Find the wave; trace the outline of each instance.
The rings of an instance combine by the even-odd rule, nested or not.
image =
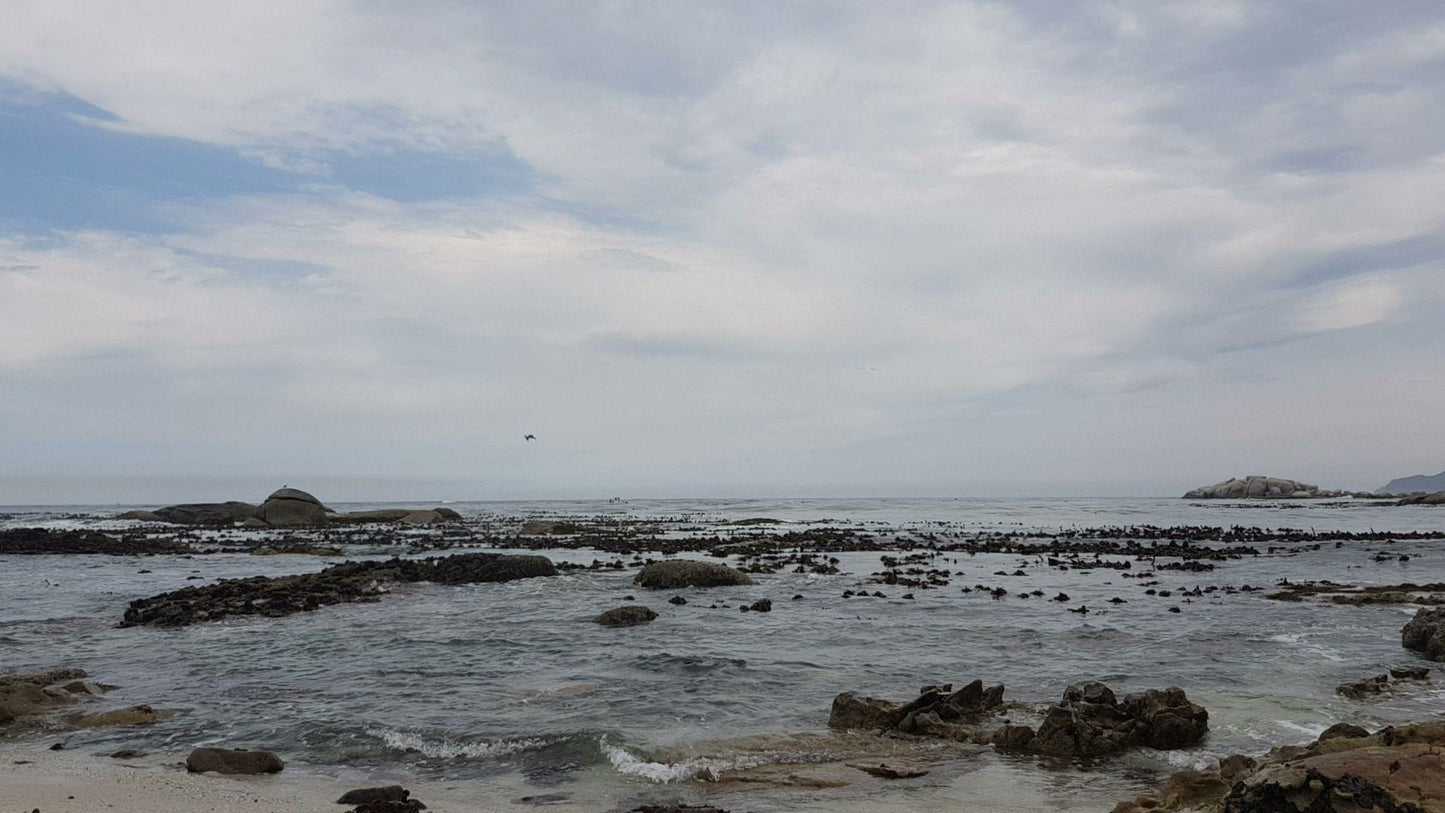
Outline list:
[[[405,752],[418,753],[430,758],[445,759],[467,758],[472,759],[491,759],[525,751],[544,748],[558,742],[560,738],[500,738],[492,740],[459,740],[445,737],[431,738],[418,733],[382,728],[366,728],[366,733],[381,740],[390,749]]]
[[[777,755],[741,755],[729,758],[695,758],[673,763],[648,761],[619,746],[611,745],[604,736],[599,743],[604,754],[615,769],[624,775],[640,777],[656,783],[663,784],[697,778],[707,781],[716,781],[728,772],[745,770],[767,764],[782,761]]]

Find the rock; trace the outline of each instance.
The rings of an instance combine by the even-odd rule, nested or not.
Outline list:
[[[14,528],[0,531],[0,555],[98,554],[111,555],[181,554],[190,552],[190,545],[180,540],[149,537],[131,532],[115,537],[102,532],[87,530],[56,530],[40,528]]]
[[[177,524],[219,526],[227,526],[256,517],[259,506],[237,501],[220,503],[203,503],[175,505],[155,510],[153,514],[162,521]]]
[[[187,770],[194,773],[211,772],[226,774],[255,774],[276,773],[283,770],[284,764],[277,755],[268,751],[254,751],[242,749],[206,748],[195,748],[186,759]]]
[[[410,509],[381,509],[377,510],[339,513],[331,516],[330,521],[349,524],[384,523],[394,523],[414,512]]]
[[[690,560],[671,560],[648,564],[633,581],[642,587],[652,589],[674,589],[688,587],[709,587],[754,584],[753,580],[746,574],[724,565]]]
[[[753,612],[770,612],[772,608],[772,602],[768,599],[761,599],[754,602],[746,608]]]
[[[328,524],[328,510],[312,494],[296,489],[282,488],[270,495],[257,510],[254,516],[273,527],[313,527]]]
[[[1214,803],[1228,794],[1232,786],[1218,772],[1186,770],[1175,773],[1167,782],[1161,794],[1161,802],[1164,807],[1172,809],[1195,808]]]
[[[158,522],[163,521],[162,517],[153,511],[143,510],[133,510],[122,513],[116,516],[115,519],[122,520],[130,520],[150,522]]]
[[[320,507],[324,507],[317,497],[311,494],[302,490],[288,487],[284,487],[274,492],[266,498],[266,503],[275,500],[288,500],[307,503]]]
[[[680,606],[688,604],[685,597],[679,595],[671,598],[667,601],[671,604]]]
[[[1407,649],[1419,652],[1427,658],[1436,661],[1445,661],[1445,608],[1421,608],[1416,614],[1402,629],[1402,645]]]
[[[151,725],[174,716],[173,712],[155,709],[148,705],[137,705],[127,708],[84,715],[76,718],[72,721],[75,726],[82,728]]]
[[[399,785],[358,789],[346,792],[335,803],[340,804],[359,805],[379,802],[406,801],[411,794],[408,790]]]
[[[1397,505],[1445,505],[1445,491],[1440,491],[1434,493],[1424,494],[1403,498],[1397,502]]]
[[[72,681],[89,677],[83,669],[70,667],[60,667],[39,672],[27,673],[12,673],[0,675],[0,686],[5,686],[23,683],[30,684],[41,687],[49,686],[58,683]]]
[[[1088,683],[1069,687],[1060,703],[1050,708],[1027,749],[1033,752],[1057,756],[1090,757],[1106,756],[1139,745],[1165,750],[1186,747],[1200,741],[1207,731],[1208,711],[1188,700],[1181,689],[1150,690],[1127,695],[1120,701],[1115,701],[1112,691],[1102,684]]]
[[[186,588],[131,602],[120,625],[124,627],[143,625],[173,627],[234,616],[254,615],[279,617],[341,603],[378,601],[385,592],[384,583],[429,581],[446,584],[502,582],[525,578],[556,575],[556,569],[548,558],[534,555],[508,555],[489,553],[469,553],[437,558],[339,563],[316,573],[289,576],[223,580],[214,584]]]
[[[1420,813],[1445,809],[1445,759],[1437,748],[1422,743],[1396,747],[1365,747],[1303,758],[1266,768],[1236,784],[1224,801],[1224,813],[1289,813],[1294,811],[1379,811],[1383,813]]]
[[[574,523],[561,521],[535,520],[526,520],[519,531],[523,535],[537,535],[574,534],[581,530],[581,527]]]
[[[1318,486],[1291,480],[1260,475],[1251,475],[1241,478],[1231,478],[1218,484],[1193,489],[1184,495],[1184,499],[1283,499],[1322,498],[1348,496],[1351,492],[1321,490]]]
[[[641,805],[632,809],[629,813],[729,813],[728,810],[708,805],[695,805],[678,803],[658,805],[650,804]]]
[[[0,685],[0,725],[7,725],[20,718],[42,713],[73,702],[69,695],[64,693],[48,693],[40,685],[26,682],[18,682],[6,685]]]
[[[627,605],[606,611],[593,619],[595,623],[605,626],[616,627],[633,626],[648,623],[658,617],[656,613],[649,608],[638,605]]]
[[[380,801],[360,804],[347,813],[410,813],[427,809],[426,805],[415,799],[409,799],[404,801]]]
[[[879,778],[891,780],[915,778],[927,775],[929,772],[925,770],[893,768],[884,764],[875,765],[863,765],[849,763],[849,766]]]
[[[828,724],[830,728],[846,730],[889,730],[902,719],[901,707],[896,703],[876,698],[859,696],[852,692],[843,692],[836,696],[832,704]]]
[[[400,524],[417,526],[438,524],[444,521],[441,515],[437,512],[433,510],[421,510],[410,512],[398,520]]]
[[[1320,741],[1337,738],[1352,738],[1365,737],[1369,736],[1370,732],[1362,727],[1355,725],[1341,722],[1331,726],[1319,735],[1316,741]]]
[[[1220,759],[1218,772],[1224,780],[1231,783],[1241,776],[1252,773],[1256,770],[1258,763],[1256,759],[1248,756],[1235,754]]]

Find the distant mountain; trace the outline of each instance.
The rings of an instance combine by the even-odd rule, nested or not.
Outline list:
[[[1420,492],[1433,493],[1445,491],[1445,471],[1433,476],[1419,475],[1395,479],[1391,481],[1376,491],[1376,493],[1402,494]]]

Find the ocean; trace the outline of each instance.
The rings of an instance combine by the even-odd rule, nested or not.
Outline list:
[[[282,618],[241,618],[174,629],[116,628],[128,601],[221,578],[308,572],[335,563],[325,558],[218,553],[192,556],[0,556],[0,672],[71,664],[116,687],[106,703],[147,704],[180,712],[153,727],[68,734],[69,748],[160,751],[215,744],[273,749],[302,771],[360,770],[399,782],[418,777],[473,784],[509,799],[606,811],[654,801],[706,802],[735,810],[1106,810],[1182,767],[1210,765],[1221,756],[1307,742],[1334,722],[1375,727],[1445,714],[1445,681],[1363,702],[1339,697],[1334,687],[1417,659],[1401,648],[1399,631],[1414,608],[1275,601],[1239,587],[1325,579],[1353,584],[1445,581],[1445,539],[1290,543],[1200,572],[1157,570],[1154,596],[1115,569],[1061,570],[1032,555],[945,553],[929,565],[953,571],[950,586],[924,590],[867,583],[887,597],[844,598],[884,567],[877,551],[836,552],[840,574],[780,572],[758,576],[756,586],[650,592],[633,586],[633,556],[622,570],[574,570],[557,577],[475,585],[405,584],[378,603],[344,604]],[[477,528],[513,530],[526,518],[653,520],[661,535],[740,533],[740,519],[770,518],[769,532],[838,526],[886,537],[940,534],[1063,532],[1114,526],[1205,526],[1394,533],[1445,531],[1445,509],[1353,500],[1237,503],[1143,498],[1003,500],[877,499],[470,502],[448,504]],[[1210,712],[1210,735],[1200,747],[1175,752],[1136,751],[1094,763],[1056,762],[953,743],[898,743],[900,758],[928,766],[928,776],[903,782],[858,781],[839,788],[803,783],[718,781],[744,769],[828,763],[872,752],[826,733],[830,702],[842,690],[907,701],[925,684],[970,682],[1003,683],[1011,700],[1055,702],[1069,683],[1098,679],[1121,691],[1179,686]],[[108,517],[131,506],[0,507],[0,527],[133,528]],[[590,622],[603,609],[645,603],[660,615],[647,626],[611,630]],[[558,561],[614,560],[615,553],[551,547],[540,537],[529,549]],[[372,541],[346,548],[352,558],[392,556],[393,548]],[[773,611],[741,613],[736,606],[771,598]],[[333,506],[343,511],[388,507],[375,503]],[[1001,601],[979,587],[1008,589]]]

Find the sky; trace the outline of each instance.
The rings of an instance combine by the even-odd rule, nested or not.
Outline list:
[[[1035,0],[1031,2],[628,2],[16,2],[0,30],[0,504],[260,499],[284,482],[330,500],[750,496],[1170,496],[1236,475],[1267,474],[1357,490],[1445,466],[1445,4],[1434,1]]]

